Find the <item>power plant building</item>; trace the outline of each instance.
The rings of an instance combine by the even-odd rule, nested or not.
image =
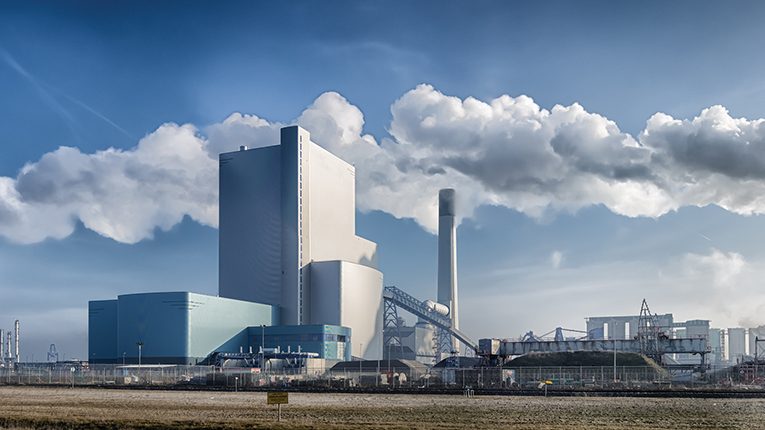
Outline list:
[[[355,168],[310,140],[310,133],[294,125],[281,129],[281,144],[255,149],[242,148],[238,151],[220,155],[219,296],[279,306],[281,325],[332,324],[352,328],[353,356],[371,359],[381,358],[382,345],[382,274],[377,268],[377,244],[355,235]]]
[[[281,144],[220,154],[219,297],[185,292],[167,292],[120,295],[117,299],[89,301],[89,360],[96,363],[137,362],[140,349],[141,363],[194,364],[201,362],[215,352],[240,352],[262,347],[315,352],[322,358],[344,360],[352,356],[378,360],[382,354],[382,274],[377,267],[377,244],[355,235],[355,168],[313,142],[308,131],[294,126],[281,129]]]

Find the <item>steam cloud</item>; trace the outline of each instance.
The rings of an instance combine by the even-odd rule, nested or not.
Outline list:
[[[543,109],[527,96],[512,97],[505,95],[487,102],[470,97],[463,99],[447,96],[423,83],[406,93],[391,106],[390,136],[380,140],[363,132],[364,118],[361,111],[336,92],[323,93],[294,121],[310,131],[314,141],[357,166],[357,206],[363,211],[380,210],[401,218],[412,218],[429,231],[435,231],[437,217],[436,196],[439,188],[450,187],[460,189],[462,217],[469,217],[479,205],[501,205],[538,218],[550,211],[572,211],[592,205],[603,205],[619,215],[656,217],[684,206],[716,205],[742,215],[765,213],[765,119],[733,118],[723,106],[711,106],[691,120],[678,120],[660,112],[652,116],[637,138],[621,131],[615,123],[576,104]],[[239,145],[258,147],[277,143],[280,124],[252,115],[234,113],[223,121],[200,130],[192,125],[164,124],[129,150],[108,149],[88,155],[68,146],[60,148],[23,167],[16,178],[0,177],[0,236],[19,243],[35,243],[49,238],[60,239],[71,234],[78,220],[93,231],[120,242],[133,243],[151,237],[157,228],[167,230],[187,216],[202,224],[217,227],[217,153],[237,149]]]

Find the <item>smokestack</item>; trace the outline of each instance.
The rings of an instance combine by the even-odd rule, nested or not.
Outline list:
[[[3,341],[4,339],[4,330],[0,328],[0,364],[2,364],[5,360],[5,350],[4,345],[5,345]]]
[[[12,334],[10,330],[7,333],[7,352],[8,362],[10,363],[12,360]]]
[[[18,363],[20,362],[19,346],[20,332],[20,324],[19,320],[15,320],[15,362]]]
[[[458,309],[458,298],[456,264],[456,237],[455,206],[456,194],[454,189],[442,189],[439,193],[439,225],[438,248],[438,302],[449,307],[449,315],[453,328],[459,328]],[[459,343],[455,337],[452,341],[452,351],[459,352]]]

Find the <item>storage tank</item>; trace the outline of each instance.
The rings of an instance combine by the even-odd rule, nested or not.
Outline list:
[[[428,308],[428,309],[444,316],[449,316],[449,307],[441,303],[436,302],[432,300],[425,300],[423,303],[424,306]]]

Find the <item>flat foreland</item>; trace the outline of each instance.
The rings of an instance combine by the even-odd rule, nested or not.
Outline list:
[[[263,429],[267,428],[304,429],[328,428],[337,429],[373,428],[378,429],[451,429],[483,428],[552,429],[574,428],[621,429],[765,429],[765,399],[653,398],[581,397],[477,396],[469,399],[458,395],[431,395],[344,393],[289,393],[289,404],[282,407],[282,422],[276,422],[276,406],[266,406],[266,392],[228,392],[46,388],[40,387],[0,386],[0,428],[68,428],[72,429],[129,428]]]

